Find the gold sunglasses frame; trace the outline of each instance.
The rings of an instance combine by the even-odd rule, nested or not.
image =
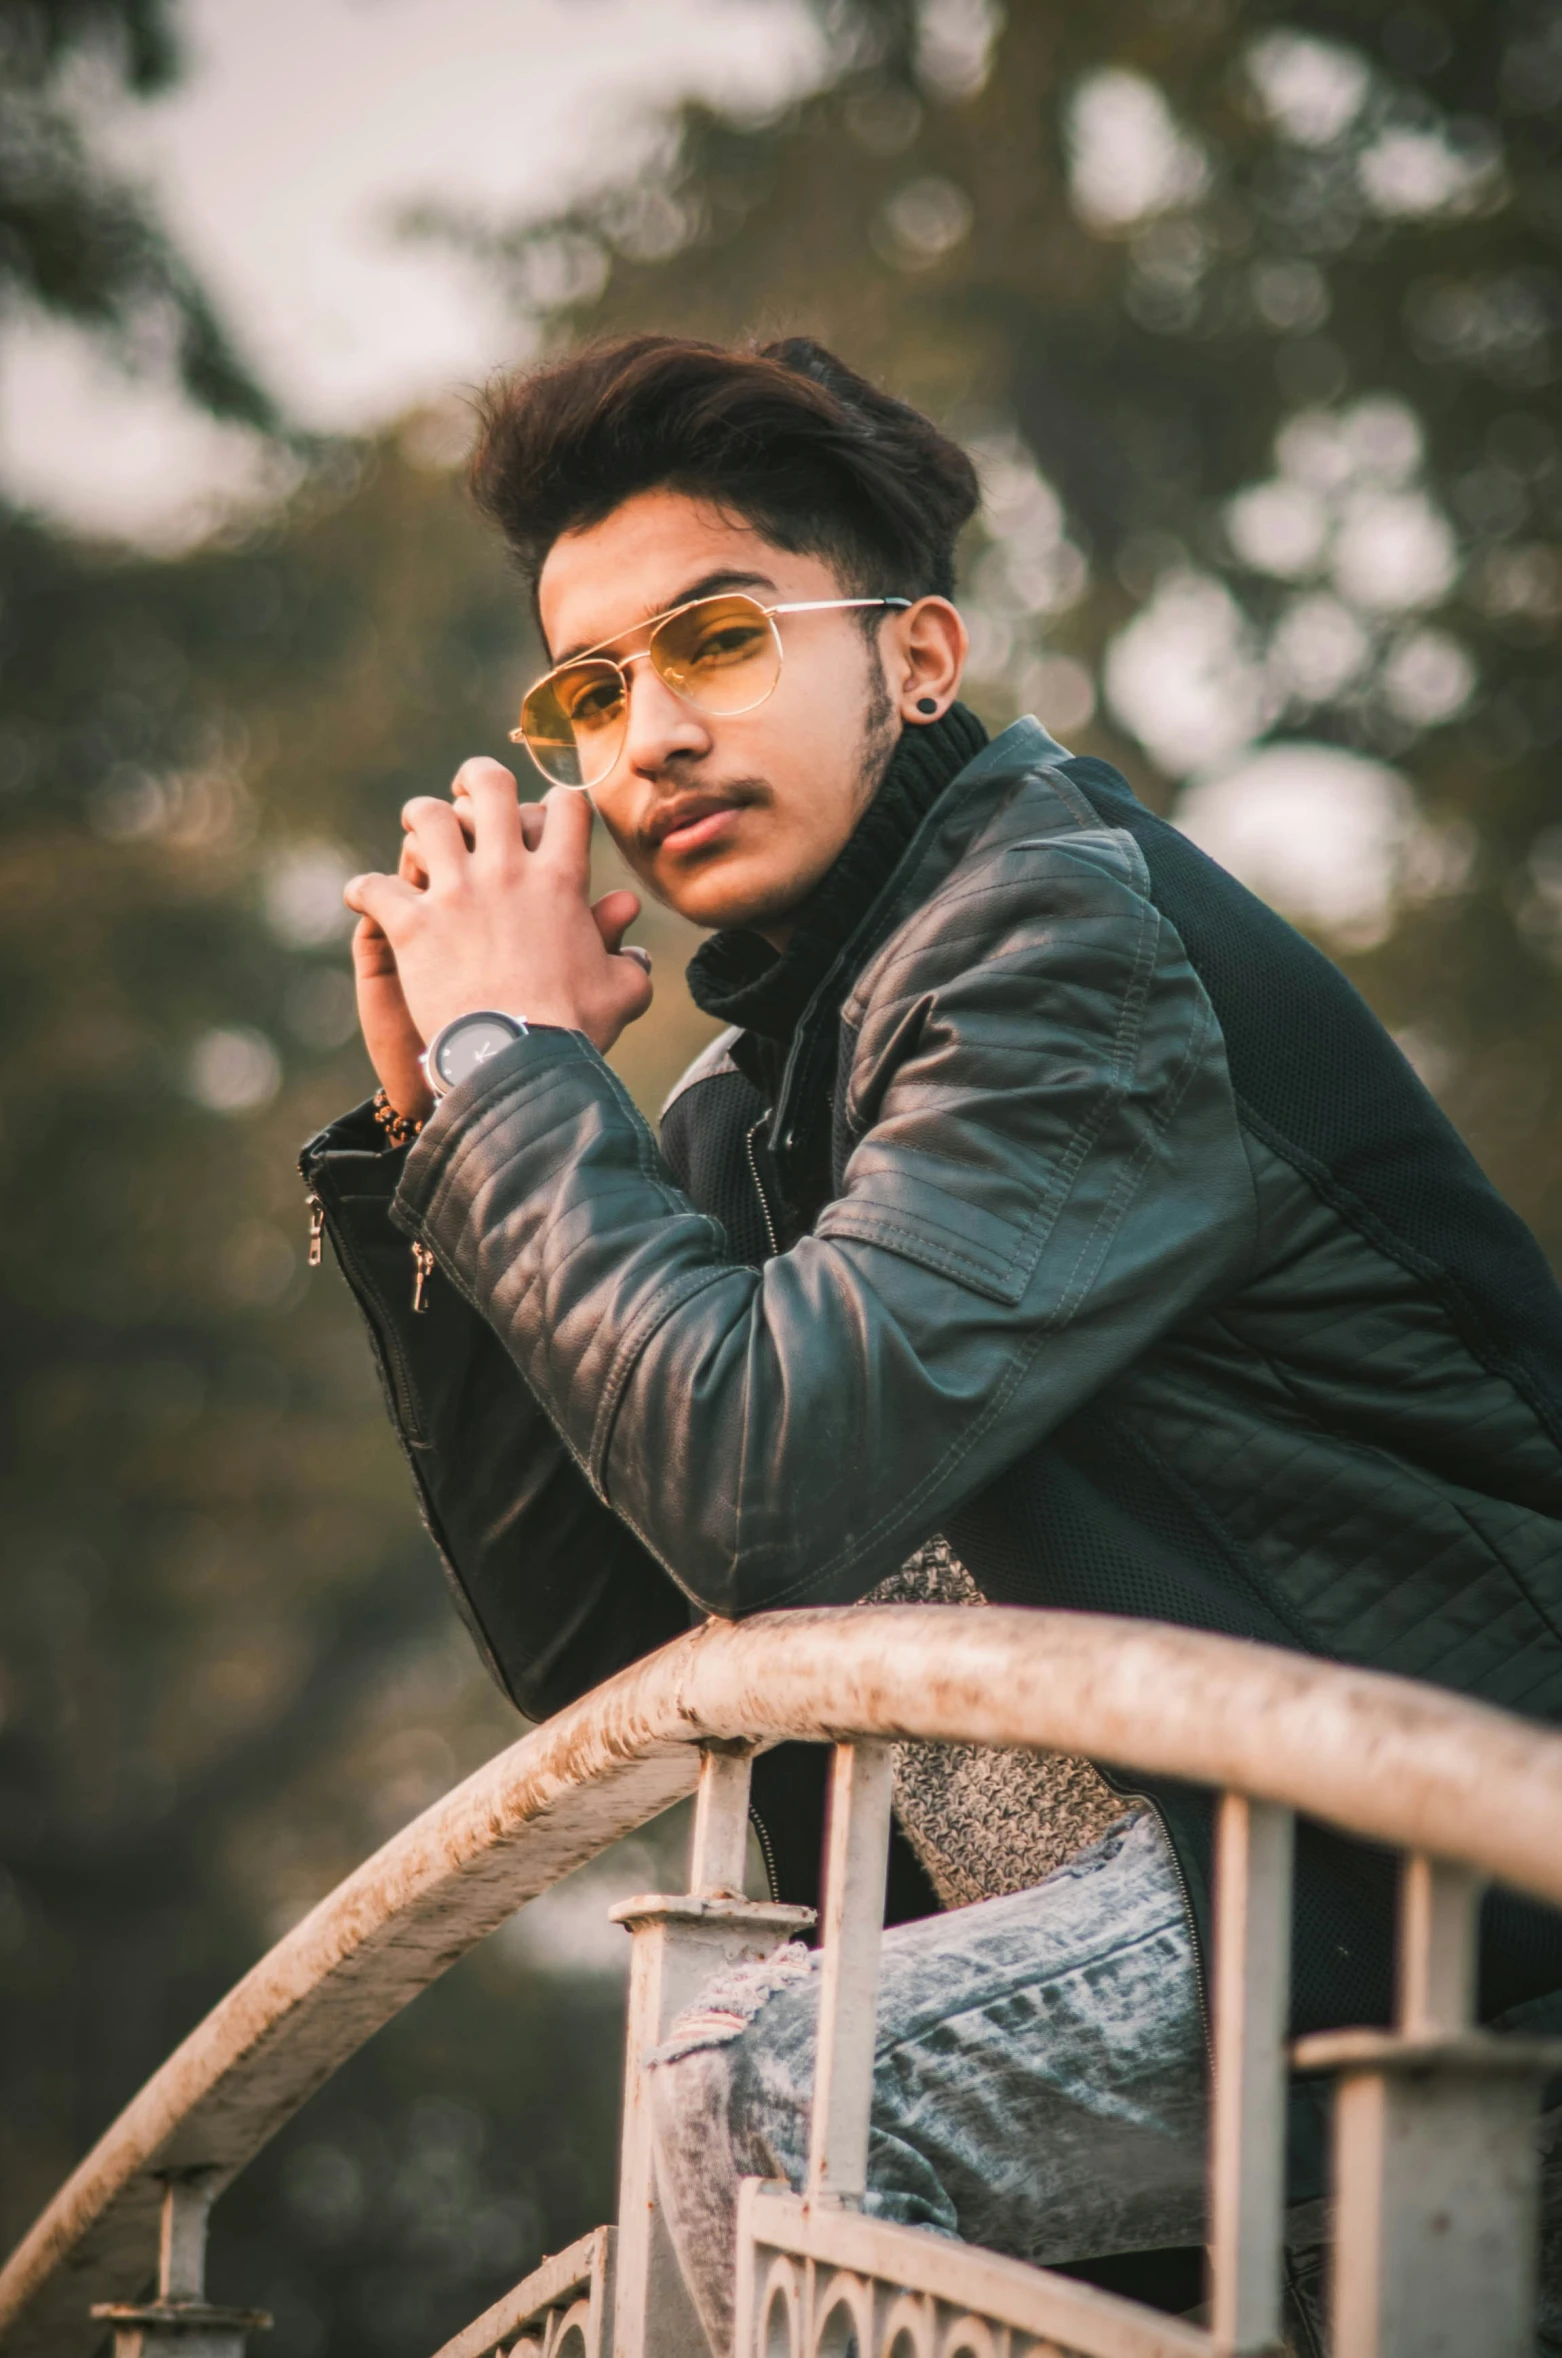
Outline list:
[[[602,652],[636,630],[649,630],[652,640],[663,626],[704,605],[742,598],[763,615],[770,628],[777,655],[776,675],[761,695],[747,705],[722,709],[717,717],[735,717],[758,709],[778,689],[785,660],[785,644],[775,623],[778,615],[867,608],[908,609],[915,601],[901,596],[866,597],[784,602],[769,606],[741,591],[716,591],[684,602],[581,651],[534,680],[522,699],[522,708],[553,679],[583,663],[604,660],[620,675],[625,703],[624,731],[627,737],[629,699],[632,683],[628,667],[636,662],[653,660],[651,644],[620,659]],[[566,783],[551,777],[534,750],[523,724],[509,730],[509,741],[524,746],[535,767],[553,786]],[[621,742],[612,762],[601,777],[566,791],[590,792],[610,778],[623,751]],[[664,684],[697,712],[708,710],[657,671]]]

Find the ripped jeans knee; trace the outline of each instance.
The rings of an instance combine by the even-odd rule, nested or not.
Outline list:
[[[880,1984],[866,2209],[873,2215],[962,2237],[1040,2262],[1203,2239],[1204,2032],[1192,1943],[1177,1877],[1157,1819],[1130,1820],[1035,1889],[895,1929],[886,1935]],[[750,2175],[801,2185],[806,2165],[818,2017],[819,1957],[792,1943],[767,1960],[729,1970],[711,1983],[648,2060],[660,2199],[681,2265],[715,2352],[731,2349],[738,2187]]]

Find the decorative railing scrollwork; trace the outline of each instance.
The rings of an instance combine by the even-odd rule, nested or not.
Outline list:
[[[828,1741],[836,1748],[812,2149],[801,2193],[751,2183],[743,2199],[738,2318],[745,2358],[1028,2358],[1255,2358],[1280,2346],[1281,2139],[1293,1812],[1405,1853],[1400,1999],[1394,2029],[1305,2042],[1298,2062],[1337,2075],[1334,2358],[1422,2358],[1431,2349],[1527,2358],[1534,2287],[1535,2092],[1560,2050],[1478,2031],[1471,2015],[1476,1911],[1487,1880],[1562,1906],[1562,1735],[1438,1690],[1185,1630],[1086,1615],[908,1606],[778,1614],[694,1631],[531,1732],[396,1836],[260,1961],[127,2106],[0,2271],[0,2352],[7,2358],[87,2358],[112,2324],[124,2357],[240,2346],[252,2319],[205,2303],[204,2213],[261,2145],[366,2037],[518,1906],[688,1793],[698,1792],[689,1891],[634,1900],[616,1911],[634,1939],[619,2223],[559,2255],[445,2347],[446,2358],[694,2358],[704,2340],[658,2211],[639,2059],[711,1971],[771,1949],[798,1927],[798,1912],[743,1896],[749,1757],[778,1740]],[[862,2208],[889,1788],[887,1745],[899,1738],[1055,1749],[1211,1787],[1218,1793],[1209,2325],[1171,2320],[1053,2273],[872,2219]],[[156,2298],[144,2299],[161,2222]]]

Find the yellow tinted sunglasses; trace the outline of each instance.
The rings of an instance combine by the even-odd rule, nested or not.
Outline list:
[[[660,680],[704,714],[730,716],[755,709],[773,693],[782,673],[783,651],[777,616],[854,608],[907,608],[913,602],[903,597],[844,598],[766,605],[743,593],[701,597],[652,619],[647,647],[618,659],[603,652],[607,642],[559,665],[534,684],[523,700],[519,726],[510,732],[511,742],[521,743],[549,782],[589,791],[609,777],[624,747],[629,715],[630,665],[648,659]]]

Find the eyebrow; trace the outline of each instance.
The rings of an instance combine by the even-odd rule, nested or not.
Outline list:
[[[667,606],[654,609],[654,614],[666,614],[701,598],[739,590],[763,590],[774,594],[777,586],[773,578],[762,573],[732,568],[715,570],[684,586]],[[550,668],[556,668],[628,635],[644,623],[628,625],[608,638],[579,643],[551,658]],[[652,620],[654,615],[647,615],[643,620]]]

